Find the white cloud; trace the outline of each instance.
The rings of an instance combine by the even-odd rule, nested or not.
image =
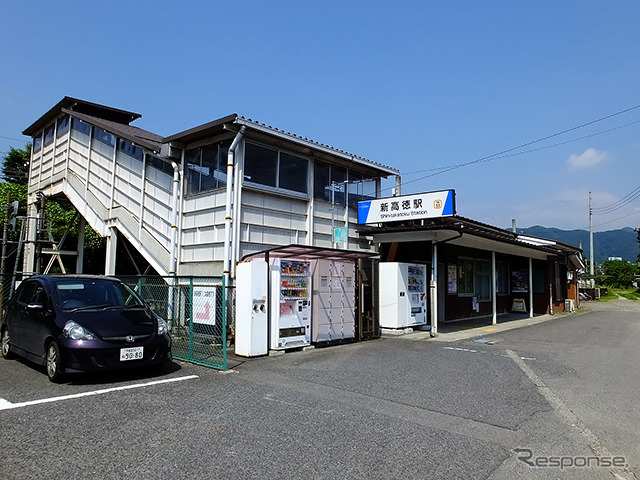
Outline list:
[[[576,170],[594,167],[609,158],[609,154],[607,152],[599,151],[593,148],[589,148],[581,154],[572,154],[567,161],[568,165],[572,170]]]

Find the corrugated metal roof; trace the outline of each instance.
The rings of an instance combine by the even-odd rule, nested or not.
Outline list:
[[[396,169],[367,159],[334,147],[279,129],[242,116],[238,116],[235,123],[245,126],[249,128],[254,128],[267,131],[280,136],[285,136],[291,141],[297,143],[302,143],[312,148],[323,150],[331,154],[340,156],[348,160],[367,165],[368,166],[374,166],[380,170],[384,170],[387,174],[396,175],[401,172]]]
[[[162,141],[166,143],[175,141],[183,143],[191,143],[220,133],[227,127],[233,125],[237,127],[244,126],[255,131],[261,132],[272,137],[277,137],[292,143],[317,151],[322,151],[327,154],[339,157],[345,160],[363,165],[376,170],[385,175],[396,175],[400,173],[397,169],[387,166],[330,146],[259,122],[236,114],[232,114],[227,116],[164,138]]]
[[[282,130],[237,114],[230,115],[167,137],[163,137],[128,124],[134,120],[140,118],[140,114],[101,105],[70,97],[65,97],[24,131],[24,134],[32,137],[64,111],[129,140],[155,151],[159,151],[160,144],[172,142],[189,143],[203,139],[222,132],[226,129],[238,130],[242,125],[251,130],[315,151],[338,158],[345,162],[352,162],[367,168],[381,176],[399,175],[399,170],[299,135]]]

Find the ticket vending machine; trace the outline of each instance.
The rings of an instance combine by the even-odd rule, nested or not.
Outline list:
[[[254,260],[253,261],[240,263],[237,268],[236,311],[235,336],[235,354],[248,357],[264,355],[268,354],[268,344],[267,289],[268,267],[266,261]]]

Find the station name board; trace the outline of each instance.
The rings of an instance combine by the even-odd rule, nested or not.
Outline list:
[[[455,214],[455,190],[450,190],[394,197],[358,202],[358,224],[368,224],[407,220],[450,216]]]

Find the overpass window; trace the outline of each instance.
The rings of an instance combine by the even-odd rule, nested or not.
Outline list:
[[[226,174],[226,163],[228,151],[231,141],[224,141],[197,148],[187,150],[185,154],[187,193],[194,193],[224,187],[227,181]]]
[[[69,115],[65,115],[59,118],[58,117],[57,132],[55,136],[60,137],[69,131],[70,125],[70,119]]]
[[[76,118],[72,118],[72,130],[74,130],[87,136],[91,134],[91,125]]]
[[[143,152],[142,148],[136,145],[129,141],[122,139],[118,139],[118,150],[124,154],[128,156],[136,159],[142,162],[143,158]]]
[[[44,133],[44,146],[46,146],[52,143],[54,138],[54,134],[55,126],[53,125],[49,125],[51,126],[46,127]]]
[[[246,141],[245,147],[244,182],[297,193],[308,194],[308,169],[309,161],[305,158],[274,149],[251,143]]]

